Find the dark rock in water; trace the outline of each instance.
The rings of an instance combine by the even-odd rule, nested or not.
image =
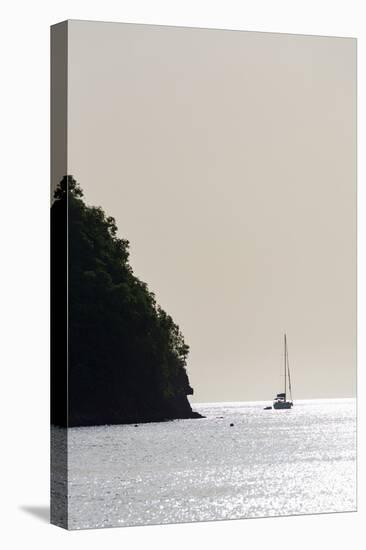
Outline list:
[[[114,411],[104,411],[101,409],[94,414],[88,414],[88,416],[78,416],[69,417],[69,427],[80,426],[106,425],[125,424],[131,424],[138,428],[141,423],[162,422],[180,419],[197,419],[205,417],[192,409],[186,397],[182,395],[181,398],[172,399],[171,402],[164,400],[159,400],[151,407],[151,403],[142,403],[132,408],[118,408]]]

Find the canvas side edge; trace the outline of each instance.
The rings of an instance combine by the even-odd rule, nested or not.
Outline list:
[[[51,27],[51,132],[51,374],[51,475],[50,486],[51,490],[50,515],[50,523],[68,529],[68,449],[67,430],[68,408],[67,374],[68,362],[68,350],[67,325],[68,321],[67,278],[68,262],[67,257],[68,251],[67,238],[67,210],[56,215],[54,207],[54,194],[63,176],[67,175],[67,99],[68,45],[68,22],[66,21]]]

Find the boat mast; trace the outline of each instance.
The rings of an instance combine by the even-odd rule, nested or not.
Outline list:
[[[284,381],[285,386],[284,393],[284,401],[286,401],[286,388],[287,384],[286,375],[287,367],[286,369],[287,363],[287,349],[286,332],[284,335],[284,377],[285,383]]]
[[[290,397],[291,402],[293,400],[292,395],[291,381],[290,374],[289,362],[288,353],[288,347],[286,344],[286,351],[287,363],[288,381]]]

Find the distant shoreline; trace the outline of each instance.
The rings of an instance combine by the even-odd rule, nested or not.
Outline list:
[[[195,407],[215,405],[219,404],[224,405],[230,406],[245,405],[251,405],[253,406],[258,405],[262,405],[273,401],[273,399],[269,398],[268,399],[257,401],[218,401],[196,402],[191,402],[190,400],[190,404],[193,408]],[[303,404],[310,402],[314,402],[335,401],[333,402],[342,401],[348,401],[357,400],[357,396],[350,397],[334,397],[330,398],[326,397],[320,398],[302,398],[298,399],[294,398],[294,403]]]

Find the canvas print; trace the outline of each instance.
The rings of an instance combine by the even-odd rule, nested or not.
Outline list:
[[[51,522],[68,530],[355,511],[356,505],[356,40],[351,38],[172,27],[74,20],[61,23],[51,28],[51,120],[52,128],[51,220],[52,324],[51,391]]]

